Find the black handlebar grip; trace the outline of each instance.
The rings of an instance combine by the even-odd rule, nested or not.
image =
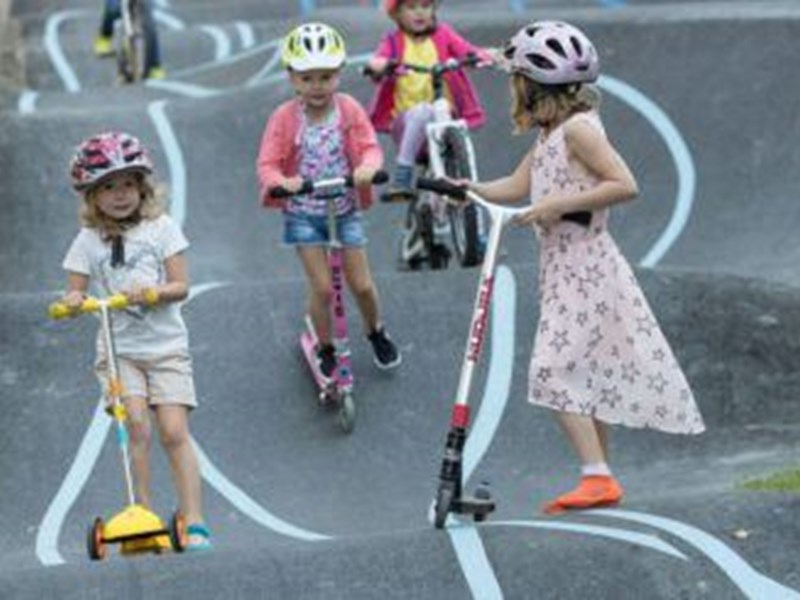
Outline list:
[[[310,179],[304,179],[301,188],[293,193],[282,186],[277,186],[269,189],[268,194],[274,198],[287,198],[292,196],[306,194],[314,191],[315,187],[315,182]],[[379,185],[385,183],[389,180],[389,174],[383,170],[375,171],[372,181],[372,185]],[[353,178],[351,174],[350,176],[345,177],[345,187],[353,187]]]
[[[566,213],[562,215],[561,220],[573,222],[587,228],[590,226],[592,218],[592,213],[589,211],[580,211],[576,212]]]
[[[456,200],[465,200],[467,195],[467,188],[463,186],[459,186],[442,179],[435,179],[419,177],[416,184],[417,188],[433,192],[441,195],[445,195]]]

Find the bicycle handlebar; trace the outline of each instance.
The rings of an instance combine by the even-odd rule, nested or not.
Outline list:
[[[362,75],[368,76],[377,81],[385,77],[395,76],[398,70],[404,69],[437,77],[442,75],[447,72],[454,71],[466,67],[475,67],[482,61],[475,53],[469,53],[465,57],[458,59],[452,58],[442,62],[431,65],[421,65],[401,62],[393,59],[388,61],[385,71],[378,73],[372,69],[367,65],[362,68]]]
[[[281,186],[270,188],[266,193],[273,198],[287,198],[293,196],[305,194],[319,190],[340,187],[353,187],[354,183],[352,175],[349,176],[316,181],[306,178],[303,181],[302,186],[298,190],[293,192]],[[372,181],[373,186],[383,184],[389,181],[389,175],[386,171],[380,170],[374,174]]]
[[[444,195],[459,201],[467,201],[470,195],[476,195],[466,187],[457,185],[443,179],[435,179],[419,177],[416,184],[418,188],[436,193],[440,195]],[[560,220],[573,222],[587,228],[591,225],[592,215],[591,211],[579,211],[563,214]]]

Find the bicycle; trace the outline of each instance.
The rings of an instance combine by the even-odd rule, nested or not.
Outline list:
[[[507,207],[488,202],[476,193],[442,179],[418,178],[417,188],[450,198],[449,202],[467,201],[471,204],[479,204],[488,212],[491,222],[487,245],[474,305],[464,357],[443,458],[440,471],[438,488],[432,509],[435,528],[440,529],[444,527],[449,513],[471,514],[476,522],[484,521],[489,513],[496,508],[487,483],[480,484],[471,498],[463,496],[462,458],[470,420],[470,408],[468,402],[474,369],[480,356],[487,328],[490,307],[494,285],[494,276],[501,233],[506,223],[529,208]],[[583,227],[589,227],[592,216],[588,211],[563,214],[562,220],[569,221]]]
[[[431,269],[447,269],[451,254],[446,241],[448,233],[458,262],[464,267],[476,266],[483,261],[483,219],[475,203],[444,203],[437,193],[424,190],[409,201],[405,222],[406,232],[401,244],[400,261],[415,271],[426,261]],[[426,126],[426,151],[418,160],[418,167],[422,169],[424,178],[477,179],[476,155],[467,124],[463,119],[454,119],[445,94],[444,77],[447,73],[467,67],[474,67],[482,61],[473,53],[461,59],[452,59],[429,66],[390,61],[385,74],[378,74],[366,67],[362,73],[377,80],[384,76],[397,76],[398,72],[405,70],[431,75],[434,97],[434,121]]]
[[[315,192],[322,192],[317,198],[327,199],[328,249],[328,261],[333,291],[330,308],[334,347],[336,354],[336,367],[332,378],[328,378],[321,372],[317,357],[320,342],[309,314],[304,317],[305,327],[300,336],[300,347],[319,391],[318,399],[321,406],[338,408],[339,425],[345,433],[351,433],[354,427],[356,414],[356,404],[353,396],[354,378],[351,365],[349,339],[344,298],[344,259],[341,242],[337,239],[335,205],[334,199],[342,195],[343,187],[353,187],[352,176],[315,181],[306,178],[298,191],[292,192],[280,186],[267,190],[273,198],[283,198]],[[373,184],[384,184],[389,178],[386,172],[378,171],[373,178]]]
[[[121,0],[120,7],[120,28],[123,35],[115,36],[118,40],[116,50],[118,73],[122,82],[135,84],[142,81],[147,77],[148,63],[148,47],[147,42],[148,28],[155,26],[150,16],[149,8],[146,4],[147,0]]]

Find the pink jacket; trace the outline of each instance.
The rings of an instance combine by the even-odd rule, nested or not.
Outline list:
[[[457,116],[464,119],[470,128],[477,128],[485,122],[485,113],[474,88],[463,69],[445,74],[445,80],[452,95]],[[453,28],[444,23],[439,23],[431,37],[437,50],[439,62],[452,58],[462,58],[471,52],[483,57],[486,53],[481,49],[464,40]],[[370,107],[370,118],[377,131],[390,132],[393,118],[395,83],[394,78],[385,78],[379,83]],[[385,35],[375,53],[376,57],[398,60],[402,59],[404,48],[404,36],[400,30],[396,29]]]
[[[263,135],[257,162],[257,172],[260,184],[262,205],[269,208],[283,208],[285,199],[273,199],[265,193],[268,189],[279,185],[283,177],[292,177],[298,174],[304,120],[300,100],[294,99],[284,103],[273,112],[268,121]],[[338,92],[333,98],[339,112],[346,156],[352,172],[356,167],[364,166],[380,169],[383,164],[383,153],[374,130],[364,109],[352,96]],[[368,187],[359,189],[359,201],[361,209],[367,209],[372,203],[372,190]]]

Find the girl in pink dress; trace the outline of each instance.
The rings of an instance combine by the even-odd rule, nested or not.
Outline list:
[[[540,319],[529,372],[529,402],[552,409],[581,462],[582,477],[577,488],[546,503],[542,510],[550,514],[619,503],[624,492],[608,466],[608,423],[693,435],[705,429],[690,388],[665,339],[630,268],[607,230],[609,206],[635,198],[638,187],[626,164],[607,139],[597,110],[600,95],[590,84],[598,77],[599,65],[594,46],[579,29],[564,22],[544,21],[530,24],[518,32],[507,44],[503,55],[512,77],[512,117],[518,134],[538,126],[540,132],[534,146],[511,175],[488,183],[464,183],[490,201],[515,201],[530,195],[532,207],[517,220],[522,225],[535,226],[540,243]],[[562,219],[563,214],[589,210],[592,219],[588,227]]]

